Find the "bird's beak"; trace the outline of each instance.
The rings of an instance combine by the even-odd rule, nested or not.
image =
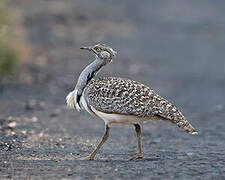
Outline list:
[[[91,48],[89,47],[82,47],[79,49],[85,50],[89,50],[90,52]]]

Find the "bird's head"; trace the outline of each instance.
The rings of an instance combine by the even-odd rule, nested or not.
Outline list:
[[[107,64],[111,62],[112,62],[113,58],[116,56],[117,52],[112,49],[111,47],[107,46],[104,44],[97,44],[97,45],[87,47],[83,47],[79,48],[82,49],[87,50],[91,52],[98,58],[102,60]]]

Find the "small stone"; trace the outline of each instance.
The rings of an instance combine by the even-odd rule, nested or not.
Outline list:
[[[58,114],[53,112],[53,113],[50,114],[50,117],[53,118],[58,116]]]
[[[20,131],[24,134],[26,134],[28,132],[25,130]]]
[[[36,105],[36,100],[33,99],[31,100],[25,104],[24,108],[27,110],[33,110],[35,105]]]
[[[39,135],[40,138],[44,136],[44,133],[42,131]]]
[[[38,118],[34,116],[35,117],[32,117],[31,121],[33,122],[37,122]]]
[[[190,152],[185,153],[189,156],[191,156],[195,154],[196,153]]]
[[[8,124],[8,127],[13,128],[14,128],[18,125],[17,124],[16,122],[12,122]]]

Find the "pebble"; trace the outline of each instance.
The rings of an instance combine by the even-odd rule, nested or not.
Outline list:
[[[196,153],[191,152],[187,152],[189,153],[185,153],[189,156],[191,156],[195,154]]]
[[[17,124],[16,122],[12,122],[8,124],[8,127],[13,128],[14,128],[18,125]]]

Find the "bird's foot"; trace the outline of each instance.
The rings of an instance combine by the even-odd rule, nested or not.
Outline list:
[[[80,157],[79,156],[78,160],[94,160],[94,158],[89,155],[90,156]]]
[[[143,154],[137,154],[137,155],[129,159],[129,161],[140,159],[144,158],[143,157]]]

